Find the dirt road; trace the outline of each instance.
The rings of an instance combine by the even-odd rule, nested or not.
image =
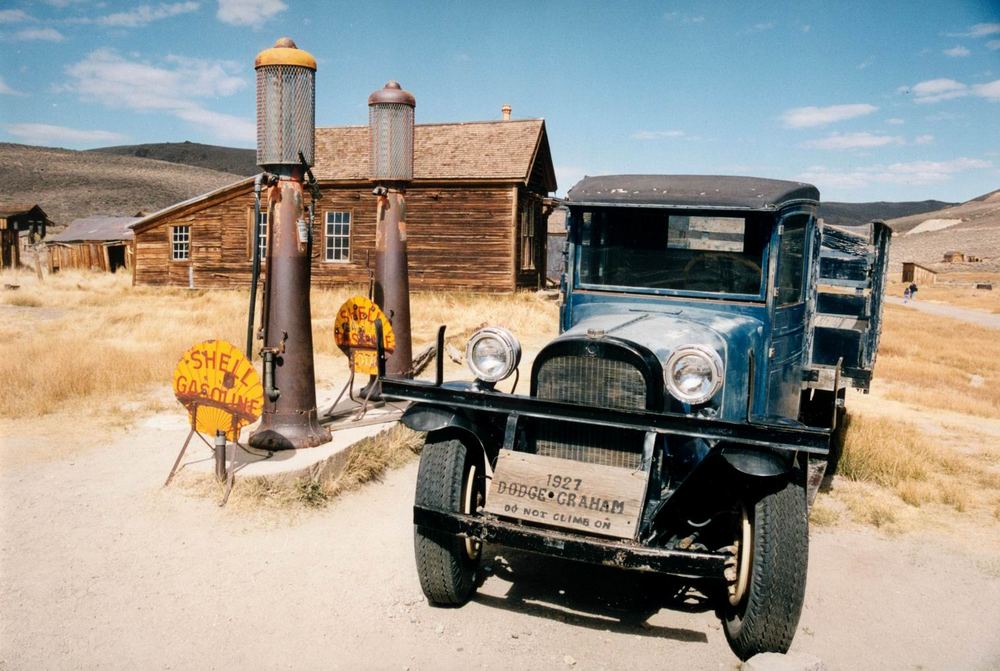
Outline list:
[[[420,594],[413,563],[410,509],[416,466],[410,465],[320,511],[286,515],[241,513],[160,485],[185,434],[182,423],[160,417],[115,440],[94,440],[85,423],[69,437],[55,422],[13,422],[3,429],[0,486],[0,669],[204,669],[257,668],[494,669],[733,669],[738,667],[712,614],[702,605],[675,601],[678,585],[654,578],[489,550],[489,576],[472,604],[457,610],[430,609]],[[1000,570],[944,535],[913,534],[891,539],[866,528],[813,531],[806,608],[793,649],[817,655],[832,669],[996,669],[1000,664]]]
[[[887,302],[935,315],[972,323],[981,326],[1000,329],[1000,314],[992,313],[981,310],[963,308],[942,303],[931,302],[920,300],[912,300],[905,302],[899,297],[886,297]]]

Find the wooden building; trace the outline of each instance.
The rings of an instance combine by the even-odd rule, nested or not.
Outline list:
[[[40,241],[45,237],[47,227],[52,223],[39,205],[30,203],[0,203],[0,269],[15,268],[21,264],[21,245],[32,245]]]
[[[543,119],[440,124],[417,124],[414,139],[414,179],[407,191],[407,222],[410,286],[415,289],[451,289],[503,292],[544,286],[546,263],[546,214],[543,199],[557,187]],[[135,236],[134,283],[161,284],[203,287],[233,287],[249,285],[252,252],[253,178],[247,179],[146,216],[133,225]],[[368,126],[317,128],[315,173],[323,196],[316,204],[313,238],[312,282],[316,286],[367,282],[373,265],[376,203],[368,176],[369,134]]]
[[[902,276],[901,281],[905,283],[916,283],[918,286],[935,284],[937,272],[930,268],[914,262],[903,262]]]
[[[69,268],[100,270],[106,272],[115,272],[119,269],[131,270],[133,266],[133,232],[130,227],[141,219],[137,217],[117,217],[93,216],[75,220],[62,232],[47,240],[50,273]]]

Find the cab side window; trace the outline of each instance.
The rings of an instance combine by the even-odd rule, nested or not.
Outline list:
[[[778,270],[776,282],[776,298],[778,306],[801,302],[803,290],[803,272],[805,248],[805,234],[808,215],[801,215],[788,218],[783,221],[783,230],[779,247]]]

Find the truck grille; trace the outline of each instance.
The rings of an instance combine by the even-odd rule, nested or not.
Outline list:
[[[644,409],[646,405],[646,383],[641,371],[625,361],[570,355],[563,355],[548,359],[539,370],[537,378],[537,394],[539,398],[611,408],[630,409]]]
[[[535,395],[539,398],[599,407],[642,410],[648,407],[646,379],[642,371],[629,361],[616,358],[560,354],[544,360],[536,371]],[[537,422],[533,433],[536,454],[590,463],[632,469],[639,468],[641,461],[642,433],[597,426],[555,422]]]

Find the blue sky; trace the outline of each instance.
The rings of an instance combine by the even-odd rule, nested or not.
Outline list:
[[[367,123],[367,94],[394,78],[417,96],[417,123],[496,119],[504,102],[512,105],[514,117],[545,117],[561,193],[585,174],[632,173],[740,174],[811,181],[827,200],[963,200],[1000,188],[1000,3],[994,0],[855,2],[519,2],[296,2],[292,0],[186,0],[148,4],[81,0],[0,0],[0,141],[78,148],[184,140],[249,148],[255,145],[253,57],[284,34],[317,57],[317,124],[323,126]]]

